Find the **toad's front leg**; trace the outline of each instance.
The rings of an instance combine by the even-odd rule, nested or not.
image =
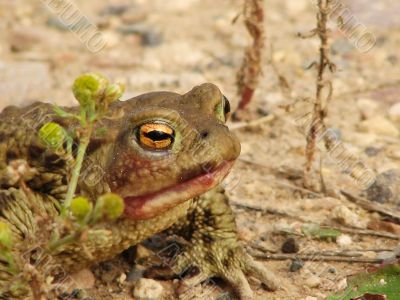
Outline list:
[[[238,293],[241,299],[251,299],[253,294],[245,275],[254,276],[267,286],[269,289],[274,290],[279,287],[279,282],[276,277],[261,264],[255,261],[246,251],[243,246],[238,240],[234,215],[229,205],[227,197],[221,187],[208,192],[193,202],[193,205],[187,217],[174,226],[170,231],[184,238],[188,243],[185,243],[183,252],[176,257],[174,269],[175,272],[182,272],[190,266],[196,266],[199,270],[199,274],[184,281],[183,285],[188,288],[204,281],[211,277],[218,277],[222,278],[231,284]]]

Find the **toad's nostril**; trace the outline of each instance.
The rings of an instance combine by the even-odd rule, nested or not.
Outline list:
[[[205,131],[201,132],[200,136],[201,134],[201,138],[205,139],[206,138],[209,136],[209,132],[208,131]]]

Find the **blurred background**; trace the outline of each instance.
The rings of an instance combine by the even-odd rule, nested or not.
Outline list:
[[[86,71],[99,71],[110,77],[124,81],[127,86],[127,97],[151,90],[162,89],[185,92],[197,84],[207,81],[217,83],[232,100],[236,101],[235,79],[242,60],[244,48],[250,44],[251,40],[243,25],[243,17],[232,24],[233,19],[241,13],[244,2],[229,0],[212,1],[206,0],[160,0],[102,1],[18,0],[12,1],[0,0],[0,48],[0,108],[10,104],[25,104],[37,100],[68,104],[73,102],[69,88],[73,79],[79,74]],[[398,79],[398,49],[400,21],[397,17],[400,9],[400,4],[388,0],[382,1],[354,0],[347,3],[354,17],[376,36],[376,45],[367,53],[361,53],[345,35],[337,29],[334,33],[335,39],[332,44],[333,58],[339,69],[334,80],[336,94],[366,88],[385,82]],[[297,33],[306,33],[315,27],[316,7],[313,0],[281,1],[265,1],[265,27],[267,39],[265,51],[264,76],[259,86],[257,101],[263,105],[275,104],[284,100],[280,94],[276,76],[269,63],[271,44],[274,50],[273,57],[283,74],[294,86],[293,90],[299,95],[306,96],[312,93],[313,73],[305,70],[316,57],[319,41],[315,39],[302,39],[297,37]]]

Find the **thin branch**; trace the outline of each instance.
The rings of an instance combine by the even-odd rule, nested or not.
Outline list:
[[[250,211],[254,211],[259,212],[263,214],[269,214],[291,218],[303,222],[311,222],[300,215],[272,208],[265,208],[258,206],[240,203],[231,201],[231,205],[240,209],[244,209]],[[373,236],[390,239],[400,240],[400,236],[392,233],[378,231],[365,229],[357,229],[339,226],[333,226],[325,223],[320,225],[326,226],[333,229],[339,230],[340,232],[353,234],[358,235],[364,235]]]
[[[266,260],[292,260],[315,261],[332,261],[337,262],[358,263],[362,263],[379,264],[383,262],[383,259],[376,259],[356,257],[336,256],[324,256],[319,253],[303,254],[257,254],[253,253],[252,255],[255,259]]]
[[[397,212],[387,206],[383,204],[371,202],[371,201],[352,195],[349,193],[341,189],[341,193],[350,201],[358,205],[364,209],[369,211],[376,212],[386,217],[388,217],[392,220],[400,224],[400,213]]]
[[[296,190],[318,197],[323,197],[324,195],[320,193],[315,192],[305,187],[301,187],[291,184],[280,181],[274,180],[273,180],[269,182],[273,182],[278,185],[295,190]],[[271,167],[258,162],[256,162],[242,158],[239,158],[239,161],[243,161],[242,162],[254,165],[264,168],[271,169]]]
[[[282,73],[278,67],[275,61],[274,56],[274,49],[272,44],[271,43],[270,50],[270,63],[277,77],[279,82],[279,86],[283,95],[288,99],[292,97],[292,88],[289,82],[285,76]]]
[[[321,251],[317,253],[318,255],[327,256],[332,256],[359,257],[363,255],[362,253],[369,252],[378,252],[393,251],[393,249],[382,248],[382,249],[371,248],[371,249],[365,248],[367,249],[344,249],[339,251],[335,251],[331,250]],[[251,241],[247,243],[250,247],[261,252],[268,253],[276,253],[279,251],[275,249],[269,249],[253,241]]]
[[[275,119],[275,116],[271,114],[267,115],[267,116],[260,118],[259,119],[247,122],[243,122],[233,123],[229,125],[229,129],[231,130],[235,130],[252,127],[258,126],[262,124],[265,124],[271,122]]]
[[[232,201],[231,200],[230,204],[238,208],[239,208],[252,211],[260,212],[264,214],[271,214],[275,215],[289,217],[294,218],[297,216],[288,213],[288,212],[272,208],[264,208],[257,206],[240,203]]]
[[[261,252],[276,253],[278,253],[279,250],[275,249],[269,249],[253,241],[250,241],[246,243],[252,248]]]
[[[363,235],[374,236],[384,238],[392,239],[396,240],[400,240],[400,236],[391,233],[378,231],[365,229],[357,229],[345,227],[330,226],[328,225],[331,228],[336,229],[344,233],[347,233],[359,235]]]
[[[238,110],[244,110],[250,102],[255,90],[258,85],[260,77],[262,73],[262,55],[265,46],[264,13],[264,0],[245,0],[243,16],[246,27],[253,40],[253,44],[246,49],[242,65],[237,75],[238,93],[241,97]]]
[[[330,60],[329,53],[329,31],[327,27],[328,17],[331,1],[332,0],[318,0],[317,27],[312,33],[317,33],[320,40],[319,59],[316,83],[316,89],[315,102],[313,107],[312,122],[306,137],[306,163],[304,173],[304,184],[307,188],[312,186],[310,177],[315,155],[316,143],[318,131],[321,128],[326,128],[324,121],[327,114],[327,108],[332,96],[333,90],[332,83],[326,78],[325,71],[328,67],[332,71],[334,70],[333,65]],[[322,102],[323,90],[327,87],[328,89],[328,94],[325,100],[325,105],[323,106]],[[325,141],[326,145],[328,143],[326,139]]]

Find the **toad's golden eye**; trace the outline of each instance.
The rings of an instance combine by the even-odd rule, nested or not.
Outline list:
[[[171,147],[175,139],[175,135],[174,131],[169,125],[161,123],[148,123],[140,126],[138,133],[138,138],[142,146],[152,149],[159,150],[163,150],[167,149]]]

